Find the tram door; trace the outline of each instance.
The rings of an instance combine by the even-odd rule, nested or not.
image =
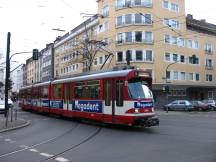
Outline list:
[[[69,90],[69,84],[64,84],[64,101],[63,108],[64,110],[68,110],[69,106],[69,92],[70,88]]]
[[[106,79],[104,82],[104,94],[105,102],[104,111],[103,111],[105,115],[106,115],[110,116],[111,114],[111,120],[110,118],[105,116],[106,119],[104,119],[108,122],[110,122],[114,123],[115,111],[115,95],[113,94],[114,90],[115,86],[114,88],[115,83],[114,79]]]

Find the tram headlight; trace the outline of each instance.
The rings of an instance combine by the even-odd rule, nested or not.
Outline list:
[[[139,113],[139,109],[136,108],[135,111],[135,113]]]

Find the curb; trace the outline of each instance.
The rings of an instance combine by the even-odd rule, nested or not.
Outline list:
[[[0,133],[1,133],[14,130],[22,128],[27,126],[30,125],[30,121],[26,121],[26,123],[15,127],[5,129],[1,130],[0,129]],[[21,120],[23,120],[22,118]]]

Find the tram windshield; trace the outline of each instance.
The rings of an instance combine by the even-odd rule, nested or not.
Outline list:
[[[142,81],[138,81],[140,82],[132,82],[128,83],[128,89],[129,95],[131,99],[144,99],[153,98],[152,92],[146,84],[146,82]]]

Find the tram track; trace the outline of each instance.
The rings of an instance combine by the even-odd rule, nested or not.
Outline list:
[[[36,144],[34,144],[25,148],[21,149],[17,149],[17,150],[6,153],[0,155],[0,159],[1,158],[9,156],[25,151],[29,149],[32,149],[38,146],[44,145],[45,144],[50,143],[60,138],[61,138],[66,135],[72,132],[78,127],[79,123],[76,123],[72,128],[65,132],[57,136],[47,140],[41,142]]]
[[[99,127],[96,131],[80,142],[68,148],[67,148],[60,152],[53,155],[52,156],[41,161],[39,162],[46,162],[52,160],[65,153],[75,149],[79,146],[89,141],[95,137],[101,132],[102,128],[103,127]]]

